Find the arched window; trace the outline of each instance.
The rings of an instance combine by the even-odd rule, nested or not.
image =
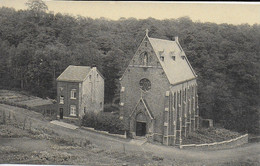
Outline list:
[[[141,63],[145,66],[149,65],[148,64],[148,54],[145,50],[145,52],[141,53],[140,57],[141,59]]]
[[[146,122],[147,120],[146,121],[146,116],[142,113],[140,113],[142,112],[138,113],[136,117],[136,121],[141,122]]]
[[[147,66],[148,60],[148,55],[146,51],[144,54],[144,56],[143,65],[146,66]]]

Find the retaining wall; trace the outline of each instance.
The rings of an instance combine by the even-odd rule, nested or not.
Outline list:
[[[217,142],[206,144],[194,144],[180,145],[179,149],[202,149],[202,150],[206,149],[210,149],[214,150],[221,149],[231,148],[235,147],[248,143],[248,134],[244,134],[246,135],[243,135],[233,139],[227,141]]]
[[[126,134],[122,135],[116,134],[112,134],[106,131],[95,130],[94,128],[86,127],[81,126],[81,128],[86,130],[98,133],[105,135],[106,135],[118,138],[126,139],[126,137],[127,139]]]

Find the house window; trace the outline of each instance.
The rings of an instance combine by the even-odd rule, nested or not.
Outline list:
[[[64,96],[60,96],[60,104],[64,104]]]
[[[70,108],[70,116],[76,116],[76,106],[75,105],[71,105]]]
[[[100,108],[102,108],[103,104],[104,103],[100,102]]]
[[[172,56],[172,58],[175,62],[175,56]]]
[[[71,92],[71,99],[76,99],[76,89],[72,89]]]

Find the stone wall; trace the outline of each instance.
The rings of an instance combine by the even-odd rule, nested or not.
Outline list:
[[[193,149],[210,150],[214,150],[223,149],[232,148],[248,143],[248,134],[244,134],[246,135],[243,135],[233,139],[227,141],[217,142],[206,144],[196,144],[180,145],[179,148],[182,149]]]

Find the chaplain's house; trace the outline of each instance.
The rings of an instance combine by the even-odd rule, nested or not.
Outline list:
[[[104,99],[104,78],[101,74],[96,67],[82,66],[77,66],[69,65],[57,79],[57,90],[58,112],[58,117],[61,119],[66,118],[70,118],[75,119],[80,118],[87,112],[91,111],[96,112],[103,111]]]

